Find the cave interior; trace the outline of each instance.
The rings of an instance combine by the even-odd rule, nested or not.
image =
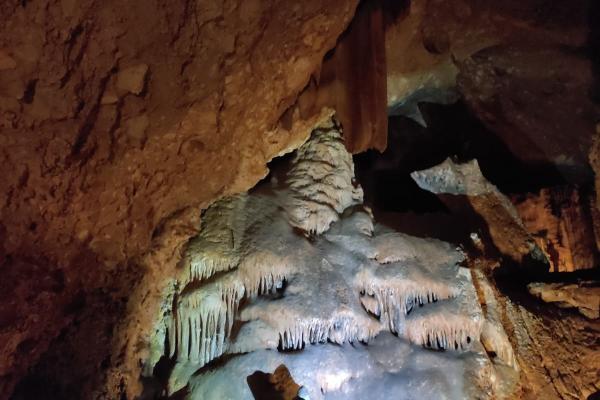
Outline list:
[[[0,7],[0,154],[3,172],[0,194],[0,399],[190,399],[312,400],[317,399],[600,399],[600,3],[590,0],[563,2],[548,0],[309,0],[295,4],[273,0],[107,0],[7,0]]]

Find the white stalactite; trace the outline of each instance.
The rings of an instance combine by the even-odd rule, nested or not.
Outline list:
[[[293,159],[283,189],[275,182],[265,182],[250,194],[222,200],[209,208],[204,215],[202,232],[190,242],[182,262],[172,316],[166,321],[170,353],[178,362],[175,371],[183,375],[171,378],[171,393],[184,384],[192,373],[225,353],[246,352],[275,347],[285,350],[297,350],[309,345],[330,342],[340,344],[368,342],[386,330],[420,344],[447,349],[465,350],[472,341],[478,341],[481,328],[480,310],[474,292],[469,291],[470,282],[458,266],[464,255],[448,244],[434,240],[414,238],[374,224],[371,212],[362,206],[362,189],[355,184],[352,157],[345,149],[338,130],[330,127],[315,131],[311,140],[300,148]],[[298,234],[298,228],[313,235]],[[464,302],[464,296],[475,298]]]

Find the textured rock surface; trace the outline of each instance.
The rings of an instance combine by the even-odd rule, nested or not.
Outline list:
[[[380,1],[365,1],[360,3],[355,16],[349,28],[340,39],[334,51],[324,63],[320,78],[326,81],[334,77],[331,83],[323,86],[331,91],[328,95],[333,97],[328,105],[335,109],[338,117],[344,128],[344,141],[350,152],[357,153],[370,149],[385,150],[387,141],[387,112],[386,101],[387,87],[386,80],[387,76],[384,22],[388,11]]]
[[[513,155],[529,165],[553,164],[568,180],[577,181],[585,180],[590,174],[588,155],[592,140],[596,120],[600,110],[589,95],[593,81],[593,68],[589,59],[575,52],[556,47],[539,45],[528,47],[520,45],[489,48],[477,53],[462,63],[458,80],[459,89],[472,109],[487,126],[500,137]],[[570,113],[558,113],[556,109],[570,109]]]
[[[559,307],[568,308],[575,308],[582,314],[591,319],[595,319],[600,318],[600,286],[591,282],[581,282],[576,284],[546,283],[532,283],[528,285],[529,292],[546,302],[551,303],[556,303]]]
[[[567,4],[545,1],[506,0],[500,3],[489,0],[425,0],[411,2],[397,1],[390,7],[397,17],[389,20],[386,29],[386,53],[388,76],[388,105],[393,107],[406,103],[422,101],[445,102],[452,100],[451,89],[455,87],[457,74],[463,69],[463,61],[481,50],[498,45],[533,43],[537,46],[541,44],[578,47],[584,46],[591,31],[587,23],[591,6],[589,0],[577,0]],[[408,116],[406,109],[394,111]],[[475,78],[468,74],[462,77],[468,80]],[[543,74],[536,78],[543,80],[547,76]],[[543,61],[536,54],[530,57]],[[500,92],[503,97],[512,93]],[[418,97],[410,98],[417,93],[421,93]],[[505,118],[514,118],[508,113]]]
[[[222,368],[193,377],[191,383],[192,394],[186,398],[192,400],[211,400],[230,399],[251,400],[260,397],[253,397],[244,378],[258,369],[271,370],[282,363],[289,367],[295,381],[317,390],[307,391],[310,399],[382,399],[391,397],[402,400],[419,399],[487,399],[486,390],[490,390],[489,386],[482,388],[476,384],[482,382],[489,383],[493,381],[493,371],[484,354],[468,353],[457,356],[453,353],[425,351],[389,333],[383,333],[367,345],[357,344],[308,346],[301,352],[282,353],[266,350],[262,350],[233,358]]]
[[[429,91],[437,94],[421,100],[439,101],[441,97],[436,92],[444,92],[455,86],[457,70],[452,61],[448,49],[443,49],[442,53],[427,50],[425,25],[428,25],[429,9],[431,1],[417,1],[409,3],[406,9],[402,10],[397,20],[387,26],[386,33],[387,87],[387,103],[393,113],[402,113],[401,105],[410,101],[410,96],[421,91]]]
[[[578,187],[555,187],[542,189],[538,193],[519,196],[513,196],[513,201],[526,229],[530,232],[541,250],[545,253],[546,257],[550,264],[550,270],[554,272],[570,272],[581,269],[590,269],[596,267],[599,261],[598,252],[595,239],[597,235],[593,221],[594,212],[592,209],[595,205],[589,191]]]
[[[204,220],[211,223],[189,242],[179,273],[174,276],[157,322],[152,353],[144,368],[150,378],[161,359],[175,363],[168,380],[168,393],[177,392],[191,382],[189,398],[251,398],[250,389],[243,378],[255,370],[273,370],[275,363],[285,363],[313,398],[344,396],[362,398],[368,387],[380,387],[377,398],[408,390],[413,380],[419,382],[419,397],[488,398],[495,372],[478,339],[483,321],[469,271],[457,265],[463,258],[462,253],[445,242],[408,236],[375,223],[369,212],[362,207],[362,189],[354,182],[353,163],[335,126],[315,130],[310,140],[297,150],[288,163],[247,194],[225,199],[208,208]],[[387,343],[391,353],[408,354],[379,360],[370,345],[361,350],[348,347],[379,340]],[[391,332],[425,348],[451,350],[446,358],[421,348],[407,349],[406,343],[384,333]],[[429,372],[436,376],[431,385],[423,384]],[[439,367],[439,363],[455,365],[453,372]],[[297,351],[296,356],[288,357],[286,351]],[[333,348],[326,342],[344,346]]]
[[[594,171],[595,177],[594,185],[595,187],[596,203],[596,207],[597,213],[593,214],[594,224],[596,228],[600,231],[600,123],[596,127],[596,133],[593,138],[592,142],[592,146],[589,153],[589,161],[591,166]],[[598,233],[596,238],[598,251],[600,251],[600,232]]]
[[[169,269],[167,260],[173,259],[179,242],[195,231],[198,212],[186,211],[190,206],[198,210],[220,196],[246,189],[266,174],[266,161],[301,144],[321,115],[321,109],[299,121],[298,112],[284,128],[277,123],[281,115],[288,109],[353,15],[356,1],[306,2],[293,8],[277,1],[176,2],[152,1],[89,1],[3,2],[0,6],[0,152],[4,172],[0,178],[0,251],[4,300],[0,308],[0,394],[10,393],[12,385],[77,314],[78,326],[87,326],[91,317],[111,320],[90,330],[86,341],[104,343],[94,356],[76,355],[71,367],[92,387],[101,363],[111,351],[112,314],[125,310],[128,294],[141,307],[148,306],[162,272],[155,268]],[[128,332],[129,339],[118,341],[114,354],[124,356],[121,346],[136,349],[136,338]],[[85,339],[69,328],[64,333],[72,341]],[[128,384],[117,376],[112,391]],[[137,322],[124,321],[125,329],[135,330]],[[76,353],[82,350],[75,345],[64,344]],[[135,366],[135,356],[128,353],[127,360]],[[144,321],[143,311],[132,319]],[[143,278],[143,290],[134,287]],[[152,246],[153,252],[140,259]]]
[[[574,400],[588,397],[600,390],[600,342],[600,325],[597,320],[591,321],[569,310],[549,309],[547,305],[540,306],[526,301],[521,297],[517,301],[496,289],[483,274],[475,274],[474,282],[480,293],[482,287],[487,287],[489,292],[482,304],[483,309],[494,308],[507,334],[514,351],[514,356],[520,368],[520,390],[512,397],[524,399],[537,399],[541,398]]]
[[[0,395],[4,396],[41,354],[45,354],[22,389],[44,388],[30,395],[81,398],[83,392],[116,399],[123,392],[136,393],[141,359],[146,359],[147,332],[167,281],[174,271],[182,245],[199,230],[199,211],[217,198],[252,187],[266,172],[264,163],[276,155],[301,145],[316,124],[331,114],[321,106],[336,103],[295,101],[308,82],[316,84],[322,58],[352,17],[356,0],[310,1],[292,5],[276,0],[189,1],[7,0],[0,4],[0,156],[3,169],[0,182]],[[413,1],[403,25],[395,25],[387,37],[390,104],[428,87],[443,91],[454,85],[455,74],[460,70],[459,87],[476,114],[526,163],[548,163],[568,180],[591,179],[591,164],[599,188],[598,140],[587,155],[597,111],[588,96],[594,72],[585,57],[590,23],[587,13],[596,6],[588,0],[561,1],[423,0]],[[598,373],[577,370],[576,365],[597,365],[597,342],[588,334],[598,332],[571,316],[562,321],[538,317],[519,305],[507,314],[528,331],[514,330],[524,338],[521,353],[536,349],[528,372],[543,395],[577,398],[597,391]],[[96,390],[107,368],[111,366],[108,389]],[[411,99],[415,102],[431,97],[426,91]],[[484,198],[483,206],[493,213],[494,203]],[[541,354],[559,342],[556,354]],[[381,131],[379,120],[364,119]],[[600,216],[592,215],[598,233]],[[371,145],[357,139],[361,149]],[[376,78],[371,89],[381,89]],[[376,135],[378,148],[385,141]],[[484,46],[504,45],[480,51]]]
[[[442,163],[429,169],[411,173],[411,176],[422,189],[438,194],[456,196],[466,196],[474,211],[484,219],[493,243],[500,252],[519,262],[526,256],[532,254],[536,257],[544,257],[537,247],[534,240],[526,230],[520,217],[510,200],[483,176],[476,160],[460,164],[448,159]]]

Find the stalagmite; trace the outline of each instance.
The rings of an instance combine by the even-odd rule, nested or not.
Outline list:
[[[477,282],[478,290],[481,294],[483,304],[485,304],[485,315],[486,319],[482,327],[481,340],[483,347],[490,353],[494,353],[502,362],[516,370],[519,369],[515,356],[513,348],[505,332],[502,327],[500,306],[497,301],[491,284],[483,272],[475,270],[473,276],[475,281]]]
[[[311,233],[321,234],[328,229],[332,222],[337,221],[341,213],[347,208],[353,205],[362,203],[363,191],[354,181],[354,168],[351,155],[346,151],[338,129],[333,126],[318,129],[311,140],[299,149],[296,154],[286,180],[290,195],[290,201],[286,202],[286,208],[291,224]]]

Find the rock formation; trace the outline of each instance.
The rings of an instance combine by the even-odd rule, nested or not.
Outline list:
[[[480,170],[476,159],[467,163],[457,164],[448,158],[443,163],[429,169],[414,172],[410,175],[422,189],[438,194],[446,194],[454,196],[466,196],[474,211],[484,219],[494,244],[501,252],[519,262],[526,256],[531,256],[545,262],[544,256],[527,230],[511,201],[493,185],[487,181]]]
[[[84,374],[78,378],[93,387],[103,377],[100,366],[108,353],[117,357],[103,364],[131,363],[132,394],[137,380],[135,354],[119,359],[123,347],[136,348],[136,332],[144,329],[144,311],[162,286],[161,275],[170,273],[169,263],[176,261],[178,248],[197,228],[199,211],[219,197],[248,189],[267,173],[265,165],[272,157],[297,148],[327,111],[319,108],[309,115],[293,114],[287,130],[278,125],[278,120],[293,103],[353,15],[357,1],[305,2],[295,7],[271,1],[194,2],[184,1],[88,1],[3,2],[0,8],[0,155],[5,172],[0,179],[0,260],[3,270],[3,295],[8,299],[1,304],[0,395],[7,396],[14,384],[72,321],[88,326],[64,335],[74,350],[79,339],[99,343],[95,354],[81,355],[80,368],[68,367]],[[119,371],[109,389],[110,397],[129,385],[127,372]],[[112,331],[118,319],[124,327],[115,333],[115,344],[103,332]]]
[[[542,189],[538,194],[529,194],[525,196],[516,196],[514,200],[515,206],[527,230],[531,233],[539,247],[544,252],[553,272],[570,272],[582,269],[591,269],[598,265],[599,260],[596,239],[597,235],[593,221],[594,210],[593,197],[581,187],[555,187]]]
[[[468,270],[457,265],[464,257],[447,243],[408,236],[374,224],[370,213],[362,207],[362,189],[354,183],[353,164],[335,127],[317,128],[310,140],[297,150],[284,173],[274,173],[270,181],[260,185],[247,194],[220,201],[207,210],[203,221],[211,223],[189,244],[177,277],[171,284],[153,340],[154,350],[144,369],[150,374],[162,357],[176,361],[168,382],[168,392],[173,393],[190,383],[190,398],[251,398],[249,388],[243,378],[256,370],[270,371],[280,364],[286,364],[295,381],[307,388],[311,398],[320,398],[323,392],[329,396],[357,396],[370,385],[380,383],[382,396],[391,393],[384,381],[387,374],[398,374],[398,382],[391,386],[402,388],[403,379],[425,379],[409,363],[401,369],[390,357],[377,373],[378,356],[367,347],[363,350],[352,347],[365,343],[389,344],[391,351],[409,352],[418,364],[436,356],[409,349],[407,343],[381,333],[388,331],[422,347],[467,352],[462,367],[466,376],[443,373],[446,379],[458,380],[459,387],[451,389],[449,382],[422,389],[424,394],[439,396],[447,390],[452,390],[451,398],[463,398],[466,392],[477,390],[488,396],[485,380],[494,371],[479,342],[483,320]],[[233,355],[216,374],[201,367],[226,354]],[[337,368],[309,367],[340,358]],[[286,350],[303,350],[295,355],[287,355]],[[336,349],[326,342],[343,346]]]
[[[249,396],[255,393],[242,379],[217,391],[214,384],[237,374],[253,375],[259,367],[290,396],[369,397],[382,387],[401,393],[417,378],[417,397],[454,397],[587,398],[599,391],[598,320],[586,318],[598,314],[595,293],[600,245],[600,166],[597,1],[493,0],[304,1],[297,4],[271,0],[192,1],[188,0],[5,0],[0,6],[0,259],[0,398],[132,399],[147,395],[156,385],[174,390],[186,384],[196,398]],[[384,156],[367,151],[381,175],[352,176],[353,153],[385,148]],[[314,364],[328,357],[338,369],[311,374]],[[295,154],[273,163],[270,178],[248,193],[268,173],[267,162],[300,148]],[[453,349],[452,337],[460,351],[430,352],[411,342]],[[367,208],[374,190],[390,209]],[[344,130],[342,138],[328,122],[334,113]],[[465,332],[454,329],[459,324],[474,335],[463,352]],[[418,181],[439,195],[421,190],[409,177],[414,171]],[[551,273],[522,267],[541,262]],[[316,126],[323,128],[304,146]]]
[[[566,308],[575,308],[582,314],[591,319],[596,319],[600,318],[600,288],[592,282],[580,282],[576,284],[563,284],[532,283],[528,285],[530,293],[549,303],[557,303],[559,307]]]

